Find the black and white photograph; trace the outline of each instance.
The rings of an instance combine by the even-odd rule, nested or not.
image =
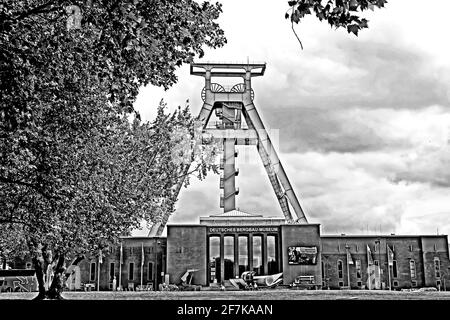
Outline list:
[[[450,2],[445,0],[213,0],[0,0],[0,306],[28,301],[38,307],[51,302],[77,308],[75,303],[104,302],[103,310],[116,311],[108,301],[119,303],[142,303],[139,307],[164,305],[164,315],[176,319],[275,317],[281,308],[293,311],[311,301],[418,301],[450,302],[450,262],[449,257],[450,205]]]

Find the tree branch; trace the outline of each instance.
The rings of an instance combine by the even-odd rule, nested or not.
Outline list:
[[[200,163],[195,167],[196,168],[192,170],[185,173],[184,173],[176,178],[177,180],[190,175],[195,172],[200,168],[202,164]]]
[[[60,8],[58,7],[51,8],[47,10],[43,10],[50,6],[54,4],[55,4],[55,0],[51,0],[41,5],[27,11],[23,12],[16,17],[12,19],[12,20],[16,21],[21,20],[31,15],[36,14],[43,13],[47,13],[51,12],[56,11]]]
[[[0,182],[12,184],[16,184],[28,187],[33,189],[43,196],[44,197],[49,200],[52,199],[58,199],[58,197],[56,196],[52,196],[48,194],[43,191],[37,186],[31,183],[26,182],[18,180],[14,180],[0,176]]]
[[[20,224],[30,226],[30,225],[31,224],[26,221],[21,220],[13,218],[0,218],[0,224]]]
[[[292,20],[291,23],[291,27],[293,32],[297,39],[300,44],[302,50],[303,50],[303,46],[301,41],[296,32],[294,28],[294,24]]]

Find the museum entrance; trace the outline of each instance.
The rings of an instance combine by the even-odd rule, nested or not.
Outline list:
[[[268,275],[280,272],[281,268],[280,263],[279,236],[277,227],[210,227],[208,237],[208,275],[209,283],[215,283],[219,284],[223,281],[239,277],[246,271],[254,271],[256,275]]]

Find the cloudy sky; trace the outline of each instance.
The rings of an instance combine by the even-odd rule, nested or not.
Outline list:
[[[295,27],[304,45],[303,52],[284,17],[288,1],[223,0],[223,12],[220,21],[229,43],[221,49],[207,50],[203,61],[263,61],[267,63],[266,76],[254,78],[255,103],[266,126],[272,130],[278,143],[279,155],[310,222],[322,224],[322,233],[372,234],[376,233],[417,234],[450,234],[450,44],[449,40],[450,22],[447,18],[450,2],[446,0],[410,0],[390,0],[386,7],[363,15],[369,19],[369,28],[362,31],[358,38],[342,29],[335,30],[311,16]],[[236,184],[241,190],[236,202],[240,210],[272,216],[283,216],[261,163],[244,161],[241,156],[238,160],[240,171]],[[187,65],[177,71],[179,82],[167,91],[149,86],[142,89],[135,105],[145,119],[150,120],[154,117],[157,104],[162,97],[172,110],[188,101],[194,114],[198,114],[202,104],[200,93],[204,85],[203,78],[191,76]],[[219,176],[211,174],[205,181],[193,179],[188,189],[182,189],[175,214],[170,218],[169,223],[198,223],[198,217],[221,212],[219,205]],[[246,146],[245,153],[257,151]],[[135,234],[147,234],[144,230]]]

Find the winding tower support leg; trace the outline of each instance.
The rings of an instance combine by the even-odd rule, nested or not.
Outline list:
[[[286,173],[280,161],[261,119],[252,101],[247,101],[244,107],[247,123],[251,123],[258,135],[258,143],[257,147],[265,168],[278,199],[282,210],[287,220],[307,223],[307,219],[290,183]],[[292,215],[287,204],[286,198],[288,199],[297,217],[296,220]],[[279,187],[280,183],[284,190]]]

